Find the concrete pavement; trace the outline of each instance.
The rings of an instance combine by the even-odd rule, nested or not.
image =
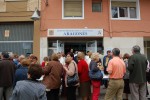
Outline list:
[[[106,89],[104,89],[104,86],[101,86],[100,93],[99,100],[104,100],[105,92],[106,94]],[[78,92],[77,94],[77,100],[81,100],[82,99],[78,96]],[[150,84],[148,84],[148,90],[150,94],[150,85]],[[67,100],[63,97],[60,97],[60,100]],[[129,97],[128,100],[131,100],[131,97],[129,93]],[[150,99],[150,95],[148,96]]]

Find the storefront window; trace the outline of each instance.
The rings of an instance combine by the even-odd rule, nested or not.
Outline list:
[[[57,42],[55,41],[50,41],[52,42],[48,41],[48,47],[53,48],[51,47],[56,48],[57,48]]]

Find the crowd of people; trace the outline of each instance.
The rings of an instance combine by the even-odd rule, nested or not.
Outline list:
[[[148,95],[147,82],[150,82],[150,71],[149,62],[145,56],[140,53],[140,47],[137,45],[132,47],[132,53],[131,57],[127,52],[122,57],[119,49],[115,48],[111,50],[108,50],[106,55],[104,57],[100,52],[94,53],[90,51],[86,53],[79,51],[74,53],[72,50],[65,55],[64,53],[54,53],[49,57],[44,57],[43,62],[40,64],[37,57],[33,54],[27,57],[23,55],[18,56],[17,54],[10,54],[6,52],[2,52],[0,59],[0,100],[59,100],[60,96],[64,97],[68,100],[77,100],[76,95],[78,89],[78,93],[82,100],[98,100],[100,96],[100,87],[103,85],[106,90],[106,94],[105,95],[104,100],[129,100],[129,94],[131,94],[131,100],[147,100],[146,96]],[[72,79],[72,83],[68,83],[70,76]],[[123,99],[123,92],[126,95]],[[103,77],[98,77],[101,75]]]

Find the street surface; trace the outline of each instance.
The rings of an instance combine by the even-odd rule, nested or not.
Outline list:
[[[104,86],[101,86],[100,93],[99,100],[104,100],[105,92],[106,94],[106,89],[104,89]],[[78,96],[78,92],[77,95],[77,100],[83,100]],[[150,84],[148,84],[148,89],[150,94],[150,85]],[[67,100],[63,97],[60,97],[60,100]],[[128,100],[131,100],[130,94]],[[148,96],[150,99],[150,95]]]

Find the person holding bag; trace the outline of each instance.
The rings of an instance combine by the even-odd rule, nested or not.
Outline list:
[[[101,70],[103,70],[103,67],[101,65],[101,61],[99,57],[99,54],[97,53],[92,53],[91,59],[92,59],[89,66],[90,70],[89,75],[90,76],[93,88],[92,100],[98,100],[100,93],[100,87],[101,83],[102,75],[101,78],[91,78],[92,74],[91,76],[90,73],[93,72],[93,74],[99,71],[101,73],[100,69]]]
[[[74,56],[73,53],[68,53],[66,57],[66,63],[68,66],[69,67],[63,66],[63,67],[66,72],[65,79],[65,83],[67,91],[66,90],[67,94],[66,92],[67,96],[67,100],[76,100],[76,89],[79,84],[79,82],[71,84],[67,84],[69,80],[66,79],[68,79],[72,76],[74,76],[76,74],[78,78],[78,70],[76,62],[73,60]]]
[[[47,100],[59,100],[59,92],[61,84],[61,80],[63,69],[63,65],[59,62],[59,58],[57,54],[55,53],[53,53],[51,57],[51,61],[49,61],[47,65],[43,68],[43,72],[44,76],[42,81],[43,83],[46,87],[46,92]]]

